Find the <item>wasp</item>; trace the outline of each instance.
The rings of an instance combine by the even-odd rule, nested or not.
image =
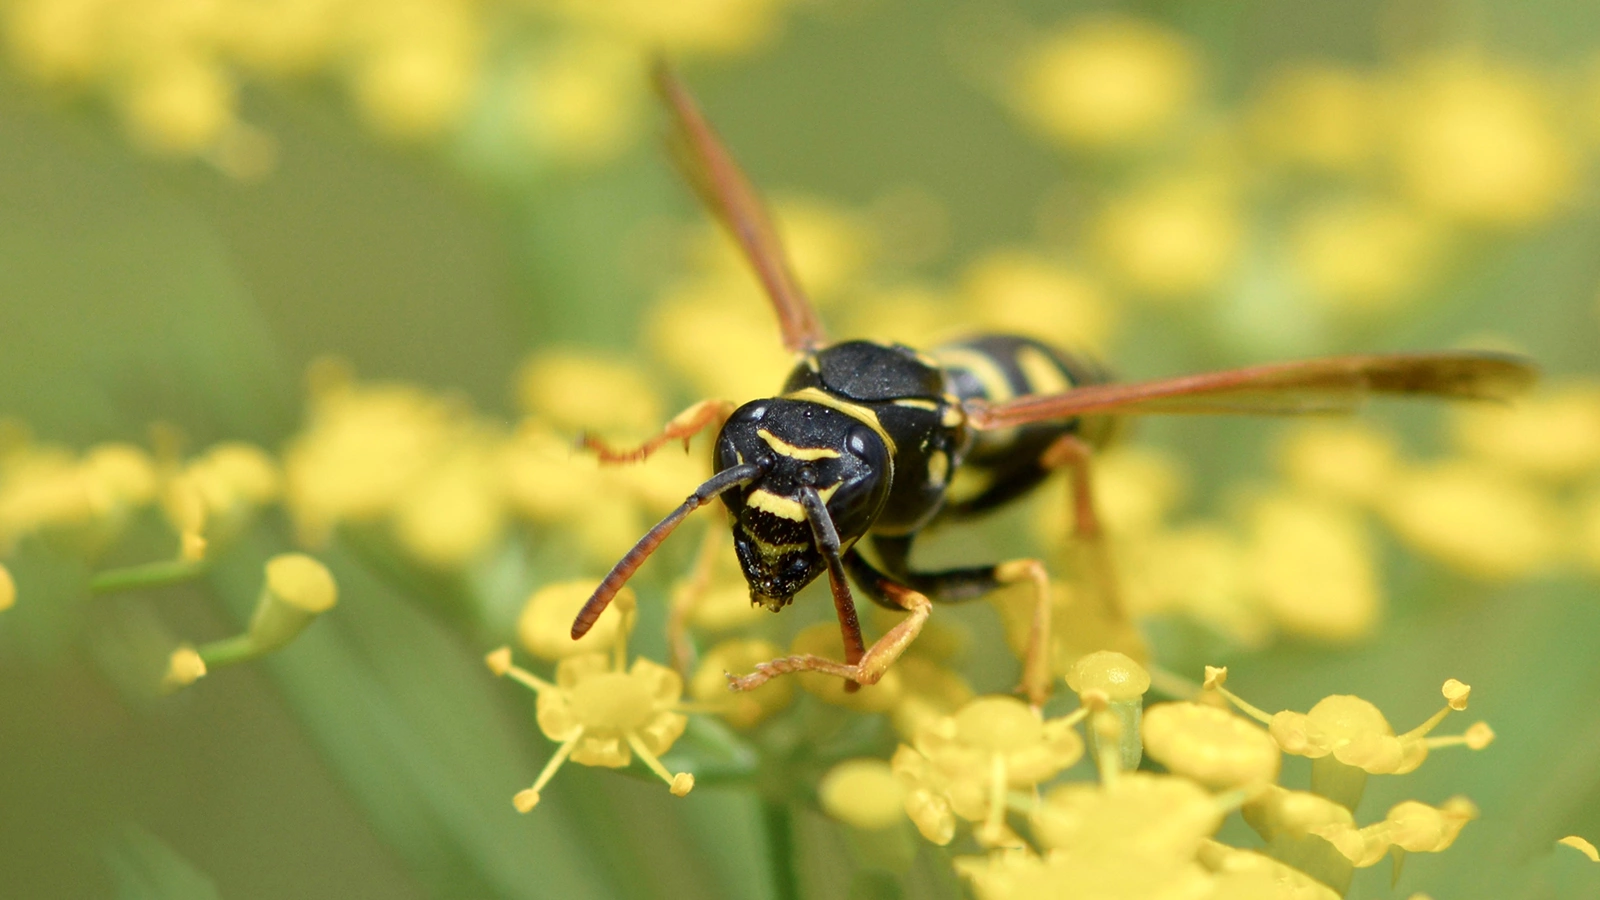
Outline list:
[[[622,586],[690,513],[719,499],[728,511],[736,554],[753,603],[778,612],[803,588],[826,573],[842,633],[843,661],[808,654],[775,659],[729,681],[733,690],[749,690],[785,672],[821,672],[847,679],[847,689],[876,683],[919,633],[936,603],[963,601],[1018,581],[1034,585],[1035,609],[1021,687],[1039,705],[1050,692],[1048,583],[1043,565],[1031,558],[934,572],[911,567],[911,546],[928,525],[977,516],[1031,492],[1056,470],[1069,471],[1075,539],[1104,552],[1089,478],[1091,456],[1111,438],[1118,417],[1159,413],[1309,414],[1350,412],[1368,395],[1422,395],[1455,399],[1505,400],[1531,386],[1537,371],[1525,359],[1486,351],[1336,356],[1127,384],[1112,383],[1099,365],[1028,337],[985,334],[922,353],[905,346],[857,340],[831,343],[795,277],[761,200],[682,83],[666,64],[656,64],[654,80],[674,123],[669,139],[682,170],[754,269],[774,309],[784,345],[798,359],[777,396],[739,405],[709,399],[693,405],[642,446],[621,452],[586,437],[585,442],[607,462],[639,461],[662,446],[715,427],[714,474],[644,536],[607,574],[571,625],[574,640],[587,633]],[[863,639],[851,582],[877,604],[907,615],[870,646]]]

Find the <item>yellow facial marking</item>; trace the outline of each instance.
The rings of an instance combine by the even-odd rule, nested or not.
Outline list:
[[[961,406],[957,403],[952,403],[944,408],[941,420],[941,425],[946,428],[955,428],[961,425],[964,421],[965,416]]]
[[[1074,387],[1058,366],[1043,351],[1031,346],[1022,346],[1016,353],[1017,364],[1027,379],[1031,392],[1037,394],[1051,394],[1065,392]]]
[[[798,501],[772,493],[764,489],[756,489],[749,494],[745,501],[748,506],[761,510],[777,517],[797,521],[805,521],[806,517],[802,506]]]
[[[931,483],[942,486],[950,472],[949,457],[943,450],[936,450],[930,457],[928,463],[928,475]]]
[[[870,408],[841,399],[816,388],[805,388],[785,395],[782,399],[811,402],[831,408],[854,418],[871,428],[885,444],[891,459],[896,451],[896,444],[883,427],[876,413]]]
[[[972,373],[984,390],[989,402],[1004,402],[1016,395],[1003,369],[988,355],[976,350],[958,347],[938,350],[938,354],[944,366],[965,369]]]
[[[814,460],[828,458],[840,458],[840,452],[829,448],[801,448],[782,440],[765,429],[758,429],[757,433],[776,453],[791,458],[803,460]]]
[[[928,411],[937,411],[938,406],[935,402],[928,400],[916,398],[902,398],[894,401],[894,405],[902,407],[920,409]]]

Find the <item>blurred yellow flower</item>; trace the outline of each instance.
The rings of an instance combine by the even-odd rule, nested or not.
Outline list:
[[[728,675],[752,671],[757,664],[769,661],[782,655],[779,646],[764,640],[734,639],[717,644],[704,654],[690,682],[691,695],[700,703],[718,708],[725,719],[736,727],[749,729],[787,706],[794,700],[795,679],[773,678],[752,690],[734,693],[729,690]]]
[[[1486,404],[1465,406],[1452,410],[1457,441],[1468,451],[1485,460],[1537,476],[1560,480],[1600,473],[1600,384],[1590,380],[1554,385],[1531,396],[1519,399],[1515,405],[1499,406]]]
[[[1380,508],[1399,537],[1407,543],[1458,570],[1479,578],[1501,580],[1529,575],[1549,565],[1559,555],[1564,524],[1559,511],[1545,497],[1516,476],[1481,462],[1451,461],[1413,470],[1397,481]]]
[[[180,155],[196,154],[215,145],[234,122],[236,104],[236,87],[230,74],[221,66],[200,58],[178,56],[145,66],[136,71],[121,88],[120,104],[129,130],[139,144],[155,152]]]
[[[1219,789],[1269,783],[1276,780],[1280,766],[1280,750],[1265,730],[1226,710],[1190,702],[1153,704],[1144,711],[1142,728],[1145,753],[1175,774],[1190,778],[1212,789]]]
[[[1316,423],[1294,426],[1276,448],[1279,465],[1296,487],[1331,499],[1372,505],[1382,498],[1399,472],[1398,450],[1392,436],[1373,425],[1354,421],[1337,423]]]
[[[586,37],[560,42],[530,64],[516,85],[518,124],[529,142],[560,162],[592,167],[612,160],[626,148],[640,128],[646,97],[645,57],[635,47],[614,41]]]
[[[1373,158],[1380,139],[1384,100],[1374,78],[1366,73],[1328,62],[1298,62],[1270,74],[1248,113],[1248,124],[1255,143],[1269,159],[1316,170],[1335,172],[1353,172],[1364,168]]]
[[[1031,48],[1019,65],[1011,100],[1023,116],[1046,135],[1070,147],[1107,151],[1146,141],[1171,130],[1198,93],[1201,81],[1200,60],[1185,38],[1154,23],[1122,16],[1078,20]]]
[[[683,0],[671,3],[661,3],[650,0],[614,0],[604,3],[593,3],[582,0],[533,0],[533,7],[568,17],[573,23],[603,29],[630,46],[672,52],[728,52],[747,49],[766,40],[778,27],[778,14],[786,0]]]
[[[989,253],[969,265],[963,275],[964,325],[973,329],[1028,335],[1062,348],[1105,349],[1116,329],[1116,312],[1102,288],[1081,271],[1026,252],[1003,250]]]
[[[1437,271],[1446,237],[1440,225],[1413,208],[1383,198],[1354,198],[1310,207],[1292,224],[1289,236],[1290,253],[1296,272],[1319,302],[1337,312],[1362,315],[1385,313],[1416,296],[1430,282]]]
[[[834,818],[864,830],[886,829],[903,820],[905,788],[896,777],[889,763],[881,759],[864,758],[848,760],[835,766],[824,775],[818,787],[818,798],[822,809]]]
[[[1575,151],[1559,124],[1555,97],[1534,73],[1462,54],[1429,60],[1409,71],[1401,85],[1393,114],[1396,162],[1403,185],[1418,202],[1429,209],[1470,224],[1493,226],[1523,226],[1546,218],[1569,202],[1578,175]]]
[[[574,640],[570,633],[575,616],[594,592],[599,582],[594,579],[574,579],[546,584],[533,592],[524,605],[517,622],[518,643],[528,652],[543,659],[557,661],[574,656],[605,651],[617,641],[619,629],[631,626],[631,617],[620,612],[601,616],[581,639]],[[617,593],[618,610],[625,610],[634,606],[637,602],[632,588],[625,586]]]
[[[15,605],[17,594],[15,581],[9,569],[0,563],[0,612]]]
[[[641,365],[578,349],[549,348],[525,360],[515,380],[518,405],[526,413],[544,418],[554,428],[576,433],[589,430],[604,436],[641,438],[657,431],[666,421],[657,379],[649,375]]]
[[[1354,640],[1372,632],[1381,611],[1381,595],[1370,537],[1360,517],[1336,505],[1295,494],[1284,494],[1260,499],[1251,512],[1251,538],[1246,551],[1246,568],[1253,588],[1280,628],[1289,633],[1335,641]]]
[[[1160,301],[1179,301],[1219,289],[1232,274],[1242,252],[1244,226],[1233,188],[1220,178],[1204,176],[1157,177],[1111,199],[1094,225],[1093,245],[1108,273],[1131,290]]]

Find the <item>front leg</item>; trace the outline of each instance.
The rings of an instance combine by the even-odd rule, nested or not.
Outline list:
[[[660,433],[631,450],[615,450],[595,436],[585,433],[579,437],[579,445],[594,452],[602,463],[637,463],[646,459],[659,448],[674,440],[682,440],[687,451],[691,437],[714,424],[719,430],[736,406],[727,400],[707,399],[698,402],[671,419]]]
[[[736,691],[752,690],[778,675],[801,672],[817,672],[837,676],[857,685],[875,685],[918,635],[931,613],[931,603],[925,595],[893,580],[867,563],[856,550],[852,549],[842,557],[851,573],[876,602],[911,613],[862,652],[855,663],[845,663],[809,654],[784,657],[756,665],[754,672],[740,677],[729,676],[729,688]]]

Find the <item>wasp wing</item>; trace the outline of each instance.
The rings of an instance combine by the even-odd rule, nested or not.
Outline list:
[[[1345,356],[1273,364],[1129,384],[1092,385],[1056,394],[1026,396],[996,405],[977,400],[966,402],[970,423],[981,431],[1088,414],[1142,415],[1183,413],[1288,415],[1349,413],[1367,397],[1374,394],[1435,396],[1452,399],[1507,400],[1533,386],[1538,370],[1527,360],[1512,355],[1483,352],[1446,352],[1438,353]]]
[[[794,352],[805,352],[823,345],[826,336],[819,319],[795,278],[776,231],[757,193],[705,118],[687,88],[664,61],[655,64],[654,78],[657,90],[673,115],[675,128],[669,140],[678,165],[710,211],[722,222],[752,265],[776,311],[785,347]]]

